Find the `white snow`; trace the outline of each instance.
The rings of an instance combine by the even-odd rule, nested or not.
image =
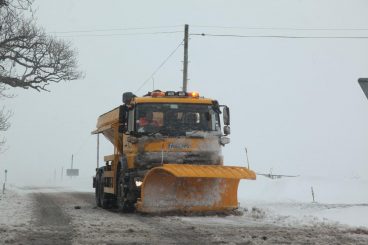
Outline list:
[[[368,228],[368,193],[366,192],[368,180],[357,177],[352,178],[314,177],[303,176],[296,178],[288,178],[272,180],[259,176],[256,181],[242,180],[238,192],[241,209],[244,214],[240,216],[232,216],[220,217],[216,216],[204,217],[187,217],[155,218],[166,220],[165,222],[184,222],[183,224],[202,224],[210,225],[223,224],[231,226],[260,226],[275,225],[295,227],[308,226],[322,226],[326,228],[335,227],[357,227]],[[62,181],[50,183],[45,183],[45,187],[38,186],[25,188],[13,186],[9,186],[5,195],[0,194],[0,240],[11,242],[19,231],[27,231],[32,218],[33,205],[29,193],[34,192],[68,192],[72,191],[89,192],[93,195],[92,177],[66,178]],[[90,202],[83,203],[79,200],[75,200],[67,207],[68,213],[72,214],[74,224],[79,224],[78,232],[88,241],[93,240],[94,236],[89,237],[88,232],[83,230],[85,226],[87,231],[91,229],[99,231],[101,223],[105,220],[113,221],[117,223],[124,223],[119,215],[109,212],[105,212],[99,209],[93,209],[93,215],[89,216],[83,213],[94,207]],[[314,189],[316,202],[312,202],[311,185]],[[81,210],[74,210],[75,202],[82,206]],[[151,227],[146,227],[141,224],[140,230],[148,231]],[[121,233],[117,232],[117,237]]]
[[[32,202],[28,196],[23,193],[14,190],[14,186],[8,185],[6,187],[5,193],[0,192],[0,241],[11,244],[18,232],[26,231],[29,224],[31,220],[32,211]]]
[[[317,221],[322,222],[336,222],[340,224],[354,226],[368,227],[368,192],[366,191],[368,187],[368,180],[357,176],[344,178],[330,177],[303,176],[294,178],[271,179],[261,176],[257,176],[257,181],[249,181],[245,180],[241,181],[238,192],[238,196],[241,207],[249,209],[256,207],[265,211],[267,215],[284,222],[310,224]],[[313,187],[316,203],[312,198],[311,187]]]

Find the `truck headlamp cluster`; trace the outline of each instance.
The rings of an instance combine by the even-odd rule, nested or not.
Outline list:
[[[143,182],[140,180],[136,180],[138,181],[135,181],[136,186],[139,187],[141,186]]]
[[[143,182],[141,178],[135,177],[137,178],[134,178],[135,185],[138,187],[140,187],[141,186]]]
[[[186,97],[187,95],[187,93],[183,91],[179,91],[175,93],[177,94],[175,95],[182,97]]]
[[[176,92],[176,95],[180,97],[186,97],[199,98],[199,93],[197,92],[190,92],[178,91],[180,92]]]
[[[199,98],[199,93],[197,92],[193,92],[177,91],[179,92],[172,91],[168,91],[164,92],[160,91],[155,91],[148,93],[149,96],[156,97],[186,97]]]

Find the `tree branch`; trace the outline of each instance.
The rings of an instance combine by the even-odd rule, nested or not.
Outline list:
[[[47,35],[42,29],[36,27],[32,19],[26,19],[19,13],[19,9],[23,9],[33,2],[30,0],[7,0],[9,4],[5,7],[0,5],[0,24],[2,28],[0,30],[0,83],[12,87],[18,87],[26,89],[31,88],[40,91],[49,91],[45,88],[52,83],[57,83],[63,80],[75,80],[82,77],[82,73],[78,71],[76,53],[71,47],[70,43],[55,38]]]

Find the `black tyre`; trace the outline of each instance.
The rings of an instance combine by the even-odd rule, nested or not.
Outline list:
[[[135,209],[134,204],[127,199],[127,194],[129,191],[129,185],[127,185],[127,184],[124,178],[125,178],[125,172],[124,170],[120,170],[120,172],[117,183],[117,207],[120,212],[126,212],[124,213],[134,212]]]
[[[99,207],[101,207],[100,196],[100,172],[97,172],[96,174],[96,178],[95,193],[95,197],[96,205]]]
[[[99,199],[100,207],[106,209],[110,208],[110,203],[109,194],[104,192],[104,178],[103,173],[99,175],[99,186],[98,184],[99,190]]]

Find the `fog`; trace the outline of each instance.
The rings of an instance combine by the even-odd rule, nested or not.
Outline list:
[[[55,170],[60,177],[61,168],[69,168],[72,154],[74,154],[74,167],[79,168],[81,178],[90,178],[94,173],[96,162],[96,136],[91,135],[99,115],[119,105],[123,92],[130,91],[142,95],[153,88],[153,82],[149,81],[140,91],[136,92],[142,84],[183,39],[184,24],[190,24],[190,33],[203,33],[249,35],[345,36],[368,36],[368,30],[302,30],[268,29],[274,28],[351,29],[367,28],[368,18],[366,12],[368,1],[309,1],[305,0],[261,1],[109,1],[35,0],[37,22],[49,33],[72,42],[74,48],[78,51],[80,68],[86,74],[83,80],[63,82],[49,86],[50,93],[18,89],[8,90],[17,97],[1,100],[2,104],[13,112],[11,128],[5,133],[7,150],[0,155],[0,178],[2,182],[4,169],[8,169],[8,180],[14,183],[39,183],[53,181]],[[260,172],[269,172],[271,168],[276,174],[294,174],[306,176],[365,177],[368,170],[368,103],[356,79],[368,76],[368,39],[297,39],[190,36],[189,49],[189,91],[197,91],[203,96],[213,98],[231,108],[231,142],[223,150],[226,165],[246,166],[244,146],[248,148],[251,168]],[[154,76],[154,88],[164,90],[181,90],[182,70],[183,51],[181,47]],[[106,140],[101,141],[101,155],[113,153],[113,146]],[[95,31],[108,29],[162,26],[166,28],[116,31]],[[123,35],[119,34],[156,32],[177,31],[177,33],[150,35]],[[212,28],[213,26],[234,27],[260,27],[265,29],[227,28]]]

